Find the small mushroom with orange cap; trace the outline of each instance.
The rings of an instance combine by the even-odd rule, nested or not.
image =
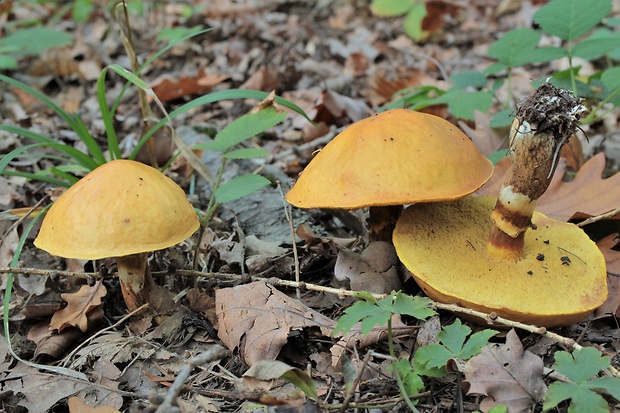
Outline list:
[[[95,169],[70,188],[57,199],[47,213],[34,244],[53,255],[70,258],[91,260],[116,257],[122,294],[129,309],[134,310],[147,303],[156,309],[167,310],[172,306],[171,293],[154,283],[147,264],[147,252],[168,248],[186,239],[198,229],[199,221],[183,190],[173,181],[155,168],[130,160],[114,160]]]
[[[586,108],[569,92],[544,83],[535,94],[518,105],[512,127],[510,148],[513,172],[502,188],[498,199],[472,196],[450,203],[425,204],[413,205],[405,210],[396,225],[393,240],[398,256],[427,295],[439,302],[459,305],[526,323],[547,327],[567,325],[581,321],[606,301],[607,293],[605,259],[595,243],[578,227],[572,224],[556,221],[534,211],[536,200],[545,192],[552,178],[562,146],[577,129],[579,116]]]
[[[404,204],[452,200],[461,198],[477,190],[492,176],[493,164],[479,152],[471,140],[454,125],[440,117],[405,109],[393,109],[354,123],[329,142],[308,165],[286,197],[287,201],[293,205],[302,208],[356,209],[370,206],[369,227],[371,241],[390,241],[393,228]]]

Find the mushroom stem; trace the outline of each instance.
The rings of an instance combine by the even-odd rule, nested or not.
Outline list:
[[[128,308],[131,311],[135,310],[143,305],[148,303],[154,310],[166,311],[172,307],[172,294],[168,291],[158,286],[153,279],[147,264],[147,253],[139,253],[117,258],[118,273],[123,297]]]
[[[368,221],[369,235],[369,242],[380,241],[384,241],[392,243],[392,234],[396,225],[396,223],[403,209],[401,205],[397,205],[393,206],[371,206],[370,208]]]
[[[585,111],[580,98],[575,98],[571,92],[556,88],[549,83],[544,83],[534,95],[519,104],[516,109],[516,117],[511,128],[510,154],[512,162],[512,175],[503,185],[494,209],[491,215],[492,225],[489,236],[487,248],[491,253],[507,259],[518,260],[523,256],[525,231],[529,228],[535,229],[531,221],[537,199],[547,190],[557,166],[560,152],[563,146],[578,128],[579,115]]]

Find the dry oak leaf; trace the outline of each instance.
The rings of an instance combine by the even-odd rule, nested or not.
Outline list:
[[[572,181],[566,182],[562,181],[566,168],[566,160],[561,158],[554,176],[547,190],[537,202],[536,209],[551,218],[564,221],[600,215],[620,207],[620,172],[606,179],[601,178],[605,165],[605,157],[603,153],[599,153],[585,163]],[[496,197],[502,184],[511,173],[510,159],[504,158],[497,164],[492,178],[475,194]]]
[[[288,339],[289,333],[295,330],[301,330],[305,328],[318,328],[324,336],[330,336],[335,325],[334,321],[311,309],[301,302],[289,297],[275,288],[261,281],[229,288],[216,290],[215,306],[218,323],[218,336],[231,351],[238,349],[240,356],[247,365],[251,366],[255,363],[262,360],[275,360]]]
[[[506,336],[506,343],[502,345],[488,345],[483,348],[481,353],[467,362],[464,371],[465,377],[470,386],[468,394],[476,393],[487,396],[480,404],[481,411],[486,412],[498,405],[506,405],[509,413],[530,412],[532,407],[543,399],[546,392],[546,386],[543,380],[543,372],[544,364],[541,358],[528,351],[524,351],[522,344],[513,328]]]
[[[613,249],[618,247],[619,241],[616,234],[612,234],[596,242],[597,245],[603,254],[606,260],[607,280],[609,294],[607,299],[603,305],[596,309],[594,313],[595,319],[612,316],[620,316],[620,251]]]
[[[195,76],[183,76],[177,79],[169,75],[165,75],[155,80],[152,89],[160,100],[164,102],[181,98],[185,96],[199,94],[208,91],[231,76],[226,75],[208,74],[204,68]]]
[[[106,295],[107,291],[101,280],[98,280],[93,287],[86,285],[82,286],[78,292],[74,293],[65,293],[61,295],[62,299],[68,303],[67,307],[56,312],[52,317],[50,324],[50,329],[56,329],[60,332],[67,327],[73,326],[77,327],[84,332],[88,330],[88,313],[102,304],[101,299]]]
[[[118,410],[112,407],[104,406],[97,407],[93,407],[89,405],[80,399],[76,397],[72,397],[68,399],[69,413],[120,413]]]

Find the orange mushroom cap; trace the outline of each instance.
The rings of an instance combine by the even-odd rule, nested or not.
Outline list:
[[[466,196],[479,188],[491,177],[493,169],[492,163],[480,153],[470,139],[455,126],[442,118],[405,109],[393,109],[355,123],[338,135],[310,162],[286,197],[289,203],[302,208],[333,208],[352,209],[370,206],[400,205],[417,202],[452,200]]]
[[[79,259],[96,259],[121,256],[163,249],[178,243],[189,237],[199,226],[199,221],[183,190],[173,181],[155,168],[130,160],[114,160],[95,169],[70,188],[56,200],[46,215],[34,244],[53,255]]]
[[[579,228],[572,224],[553,220],[535,211],[531,221],[537,228],[525,232],[523,257],[517,261],[507,260],[487,252],[487,235],[491,225],[490,216],[496,198],[471,196],[452,202],[413,205],[405,210],[396,225],[393,240],[398,256],[427,295],[438,302],[454,304],[488,313],[492,312],[509,319],[539,326],[550,327],[572,324],[583,320],[595,309],[604,303],[607,297],[606,268],[604,257],[594,242]]]

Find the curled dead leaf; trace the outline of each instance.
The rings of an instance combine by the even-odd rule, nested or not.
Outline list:
[[[64,329],[71,326],[77,327],[84,332],[88,330],[88,313],[102,304],[101,300],[108,292],[100,279],[93,287],[86,285],[82,286],[78,292],[74,293],[66,293],[61,295],[62,299],[68,303],[67,307],[58,311],[54,314],[50,323],[50,328],[58,330],[60,332]]]

